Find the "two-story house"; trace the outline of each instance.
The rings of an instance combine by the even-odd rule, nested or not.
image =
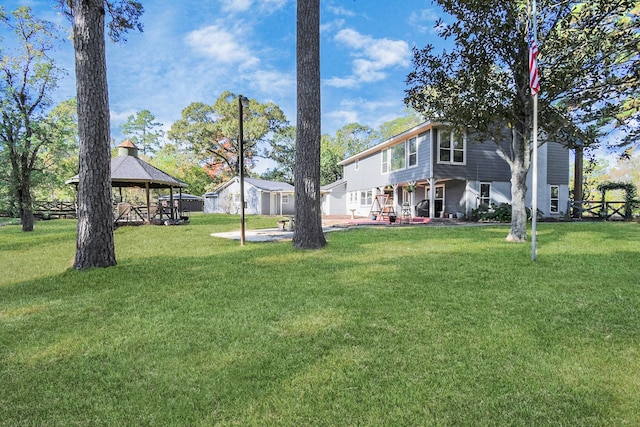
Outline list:
[[[403,212],[413,216],[440,217],[469,215],[472,210],[484,204],[511,202],[511,173],[507,163],[498,153],[496,145],[489,141],[477,141],[463,132],[453,131],[445,125],[432,122],[426,122],[419,125],[340,162],[344,169],[344,179],[322,188],[324,214],[334,214],[366,216],[379,201],[385,200],[400,217]],[[545,217],[559,216],[567,209],[569,198],[569,150],[556,143],[547,143],[538,148],[538,208]],[[528,177],[527,206],[531,206],[531,170]]]

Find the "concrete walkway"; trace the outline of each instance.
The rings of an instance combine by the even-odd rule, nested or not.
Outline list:
[[[293,236],[293,231],[283,230],[279,228],[274,228],[272,229],[245,230],[245,241],[252,242],[263,242],[286,241],[292,240]],[[240,241],[240,230],[235,230],[235,231],[216,233],[212,233],[211,236],[216,237],[236,240]],[[324,233],[332,231],[346,230],[346,227],[328,226],[330,227],[323,227]]]
[[[462,223],[453,219],[441,219],[431,220],[428,218],[413,218],[409,223],[400,221],[390,224],[388,220],[383,221],[379,220],[371,220],[368,218],[352,218],[348,216],[324,216],[322,219],[323,231],[325,232],[344,230],[355,227],[385,226],[390,227],[394,227],[428,225],[446,225],[477,224],[475,223]],[[245,241],[252,242],[290,241],[293,237],[293,231],[285,230],[278,228],[271,229],[245,230]],[[236,240],[240,241],[240,230],[234,230],[234,231],[218,233],[212,233],[211,236],[216,237]]]

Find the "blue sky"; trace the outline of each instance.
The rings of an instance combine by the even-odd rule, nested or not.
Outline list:
[[[168,129],[180,117],[182,108],[196,101],[212,104],[223,91],[228,90],[262,102],[271,101],[279,105],[291,123],[295,125],[295,30],[295,0],[141,0],[145,9],[143,17],[144,33],[129,32],[127,44],[107,44],[108,77],[113,139],[122,140],[119,128],[126,118],[146,108]],[[442,43],[433,30],[441,11],[430,2],[423,0],[321,0],[321,29],[322,132],[331,134],[344,125],[355,122],[376,128],[382,123],[402,115],[406,75],[412,70],[412,48],[432,43],[440,47]],[[29,5],[38,17],[56,22],[69,30],[70,24],[53,6],[54,0],[3,1],[5,10],[10,11],[19,5]],[[72,44],[67,41],[56,54],[57,61],[70,73],[61,83],[55,99],[62,100],[75,96],[75,86]]]

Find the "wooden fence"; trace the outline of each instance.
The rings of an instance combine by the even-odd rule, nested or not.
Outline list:
[[[33,212],[35,216],[48,219],[49,218],[65,218],[69,217],[74,218],[77,216],[77,211],[75,202],[53,201],[35,201],[33,204]]]
[[[569,203],[569,210],[574,218],[601,220],[607,221],[612,220],[631,220],[632,216],[632,206],[628,203],[624,201],[573,201]]]

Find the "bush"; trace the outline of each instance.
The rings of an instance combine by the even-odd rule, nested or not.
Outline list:
[[[486,205],[482,205],[472,211],[471,216],[474,221],[486,221],[507,222],[511,222],[512,216],[512,205],[508,203],[502,203],[498,205],[493,203],[490,206]],[[527,220],[532,220],[531,209],[526,207]],[[541,211],[538,209],[538,218],[540,218]]]

